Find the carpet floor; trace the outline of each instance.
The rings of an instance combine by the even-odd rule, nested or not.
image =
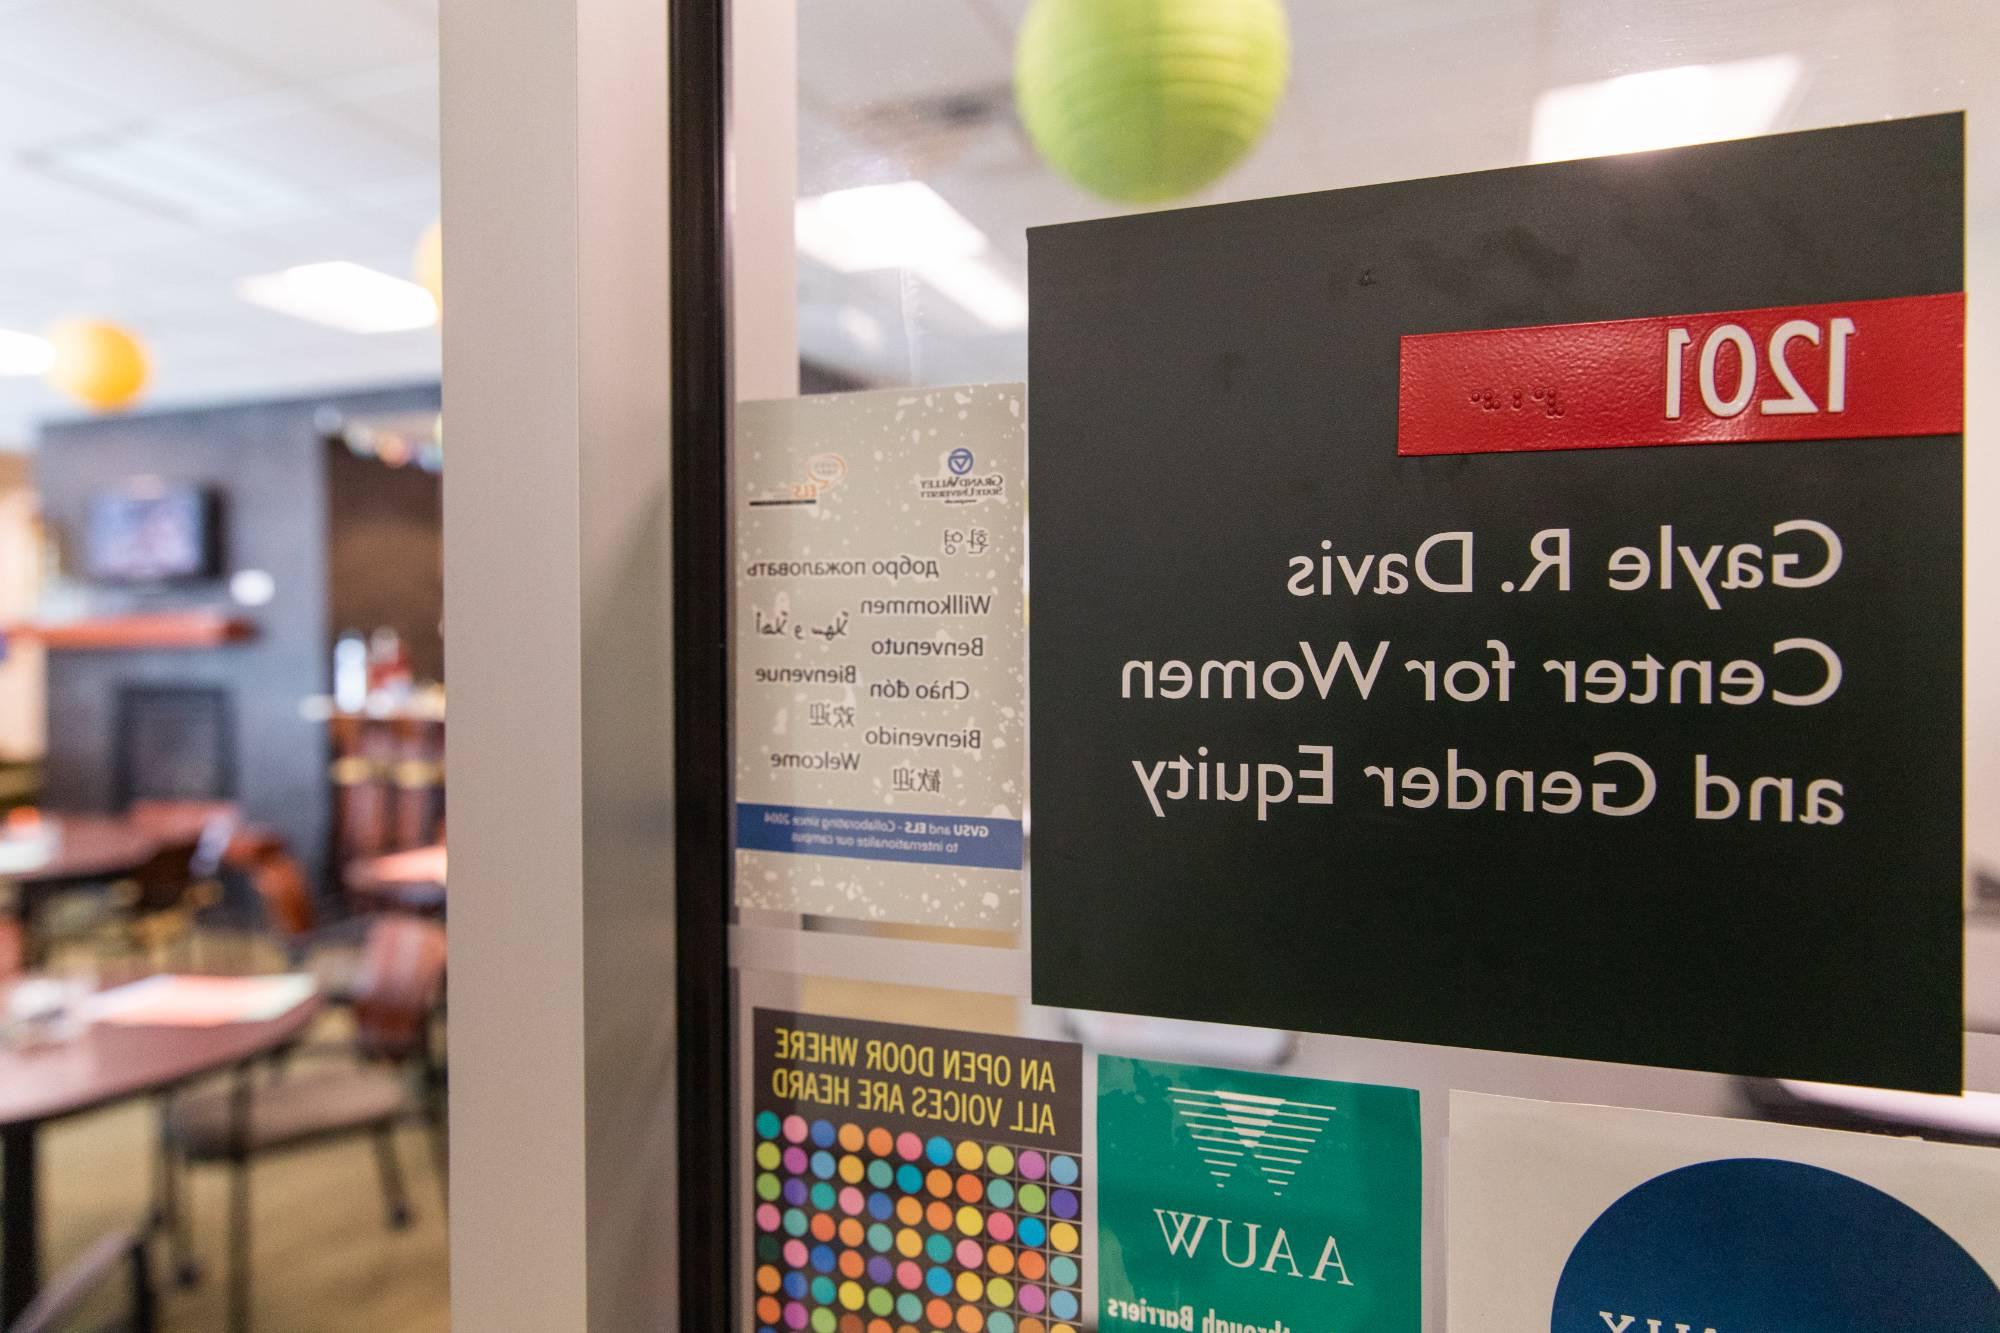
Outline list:
[[[252,1308],[255,1333],[441,1333],[449,1327],[447,1233],[441,1189],[424,1131],[414,1126],[401,1130],[397,1142],[414,1216],[406,1230],[388,1229],[371,1142],[366,1135],[260,1159],[252,1166]],[[54,1273],[99,1236],[143,1216],[149,1199],[156,1118],[151,1102],[131,1103],[52,1125],[41,1135],[41,1177],[45,1272]],[[154,1244],[154,1270],[160,1277],[164,1328],[172,1333],[207,1333],[224,1328],[229,1175],[226,1167],[196,1166],[189,1171],[190,1216],[201,1281],[190,1290],[172,1283],[163,1242]],[[104,1309],[115,1313],[119,1307],[113,1292]]]

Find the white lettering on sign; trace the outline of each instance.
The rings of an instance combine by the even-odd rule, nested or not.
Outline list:
[[[1848,341],[1857,333],[1854,319],[1839,315],[1827,323],[1827,400],[1823,408],[1804,390],[1791,364],[1792,348],[1798,341],[1820,348],[1823,340],[1821,324],[1802,319],[1787,320],[1775,327],[1767,343],[1770,371],[1783,395],[1761,398],[1757,408],[1762,415],[1802,415],[1846,412]],[[1709,331],[1698,353],[1697,382],[1703,406],[1714,417],[1726,419],[1741,415],[1755,395],[1760,379],[1759,355],[1750,332],[1738,323],[1724,323]],[[1665,356],[1665,416],[1671,420],[1682,419],[1686,353],[1692,342],[1691,332],[1682,325],[1666,329]],[[1735,377],[1726,393],[1722,391],[1723,373],[1719,368],[1724,348],[1734,349]]]

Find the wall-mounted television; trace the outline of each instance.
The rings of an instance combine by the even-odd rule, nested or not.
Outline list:
[[[219,564],[219,501],[215,493],[197,485],[161,483],[147,478],[98,492],[90,498],[82,561],[90,579],[103,582],[141,584],[216,577]]]

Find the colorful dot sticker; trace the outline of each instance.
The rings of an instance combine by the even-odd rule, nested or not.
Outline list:
[[[755,1113],[751,1179],[755,1244],[751,1302],[759,1333],[1073,1333],[1081,1313],[1082,1163],[1072,1154],[825,1118],[810,1119],[769,1108]]]

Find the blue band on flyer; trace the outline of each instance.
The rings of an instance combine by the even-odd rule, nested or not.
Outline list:
[[[965,816],[816,808],[769,804],[737,803],[737,849],[1006,870],[1019,870],[1023,863],[1023,838],[1021,821]]]

